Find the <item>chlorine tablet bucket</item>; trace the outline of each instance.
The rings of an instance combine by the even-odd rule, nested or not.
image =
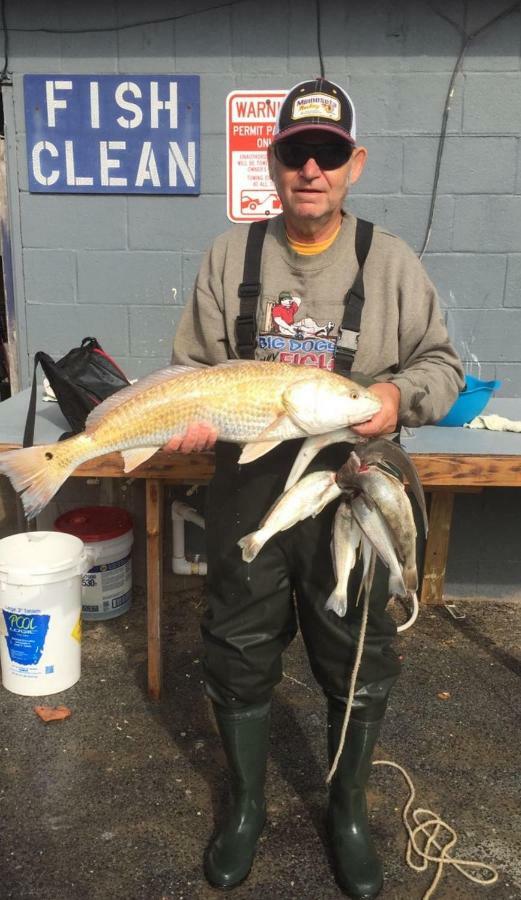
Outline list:
[[[8,536],[0,540],[0,661],[4,688],[14,693],[29,696],[44,696],[66,690],[79,680],[81,669],[81,578],[90,566],[91,559],[82,541],[74,536],[46,531],[36,531]]]
[[[117,507],[103,506],[93,506],[74,509],[58,517],[54,524],[55,530],[76,536],[81,539],[88,548],[95,563],[82,578],[82,614],[85,621],[101,621],[118,617],[129,610],[132,599],[132,564],[131,553],[133,541],[132,518],[126,510]]]

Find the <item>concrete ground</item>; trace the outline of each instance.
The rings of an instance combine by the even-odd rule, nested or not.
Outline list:
[[[84,626],[82,678],[66,692],[37,700],[0,690],[1,737],[0,796],[0,896],[6,900],[212,900],[221,895],[205,884],[200,859],[226,794],[222,752],[201,683],[201,648],[198,625],[204,601],[204,581],[170,576],[166,582],[164,637],[164,694],[160,704],[149,702],[146,692],[146,640],[144,595],[139,591],[130,613],[112,621]],[[443,611],[423,609],[415,626],[398,640],[405,667],[393,697],[376,755],[403,764],[414,781],[418,797],[413,805],[433,809],[458,830],[460,842],[454,855],[491,862],[499,869],[499,881],[488,889],[475,886],[452,869],[445,873],[435,897],[446,900],[521,899],[520,741],[521,602],[457,600],[467,619],[459,625]],[[343,896],[332,876],[324,837],[325,779],[325,711],[323,699],[310,673],[302,644],[297,638],[285,657],[285,675],[275,697],[268,783],[268,821],[249,880],[233,892],[234,900],[275,898],[279,900],[331,900]],[[399,812],[409,793],[400,773],[381,766],[373,771],[370,799],[375,836],[385,862],[386,881],[381,897],[390,900],[420,900],[435,874],[416,874],[403,861],[406,839]],[[34,703],[70,706],[73,717],[45,725],[33,712]]]

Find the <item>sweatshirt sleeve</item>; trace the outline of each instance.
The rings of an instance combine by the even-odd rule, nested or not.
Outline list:
[[[224,307],[223,273],[225,252],[224,242],[225,236],[221,235],[206,253],[201,264],[191,297],[183,311],[174,337],[171,363],[195,366],[209,366],[228,360],[228,339],[225,326]]]
[[[448,412],[464,385],[464,376],[462,364],[449,338],[436,291],[425,270],[413,252],[409,251],[407,263],[407,276],[402,279],[399,300],[399,371],[389,379],[400,389],[401,395],[399,415],[400,424],[413,427],[436,422]]]

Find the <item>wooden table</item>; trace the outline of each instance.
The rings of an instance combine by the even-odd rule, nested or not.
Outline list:
[[[481,490],[486,487],[521,487],[521,434],[502,434],[464,429],[426,427],[419,429],[402,429],[401,441],[416,465],[425,491],[430,493],[429,530],[425,556],[421,600],[425,604],[441,604],[448,555],[454,496],[456,492]],[[161,691],[161,617],[163,550],[163,499],[165,483],[186,485],[207,483],[213,474],[213,454],[169,455],[160,452],[132,472],[131,477],[145,479],[146,501],[146,525],[148,690],[150,697],[157,700]],[[9,449],[19,446],[23,428],[17,420],[27,405],[29,391],[25,391],[0,404],[0,449]],[[36,443],[55,441],[66,425],[57,406],[38,402]],[[84,464],[73,473],[75,477],[103,477],[128,478],[119,453],[113,453]],[[521,400],[496,400],[486,409],[513,418],[521,418]]]

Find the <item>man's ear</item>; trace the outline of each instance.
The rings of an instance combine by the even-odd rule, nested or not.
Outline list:
[[[360,146],[354,149],[350,159],[349,168],[349,184],[353,184],[358,180],[362,173],[367,159],[367,148]]]

